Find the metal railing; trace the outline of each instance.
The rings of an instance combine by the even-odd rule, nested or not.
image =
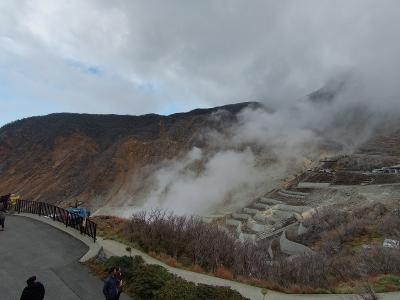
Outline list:
[[[87,218],[82,217],[78,214],[74,213],[62,208],[48,203],[29,200],[17,200],[15,210],[19,213],[28,213],[35,214],[41,216],[45,216],[54,220],[62,223],[66,225],[66,227],[71,227],[92,238],[93,238],[94,242],[96,241],[96,234],[97,226],[94,222]]]

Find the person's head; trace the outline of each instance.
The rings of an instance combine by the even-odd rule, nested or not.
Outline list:
[[[115,276],[117,274],[118,270],[116,267],[111,267],[109,270],[109,274],[113,276]]]
[[[31,285],[35,283],[36,279],[36,276],[31,276],[31,277],[27,279],[27,282],[26,280],[27,285]]]

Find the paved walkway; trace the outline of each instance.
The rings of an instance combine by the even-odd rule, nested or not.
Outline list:
[[[77,261],[90,249],[86,244],[70,235],[44,223],[30,218],[11,216],[6,217],[6,231],[0,231],[0,300],[15,300],[20,298],[23,289],[26,285],[26,279],[33,275],[45,285],[46,291],[45,299],[76,300],[99,300],[104,299],[102,292],[103,283],[100,279],[90,274],[87,268]],[[124,295],[122,299],[126,300],[130,298]]]
[[[166,268],[171,272],[189,281],[197,283],[202,283],[221,286],[228,286],[236,290],[246,297],[255,300],[263,300],[260,288],[244,284],[198,273],[183,270],[171,267],[159,261],[136,249],[132,249],[132,255],[141,255],[147,263],[160,265]],[[77,231],[71,228],[67,228],[62,224],[58,222],[55,222],[47,218],[28,214],[21,214],[21,215],[47,223],[54,227],[66,232],[85,243],[89,248],[88,253],[81,258],[82,262],[96,255],[102,246],[106,254],[116,256],[129,255],[126,251],[126,245],[110,240],[105,240],[99,237],[95,244],[90,238],[83,236]],[[285,294],[272,291],[269,291],[265,300],[294,300],[298,299],[325,300],[341,300],[360,299],[353,295],[328,295],[322,294],[308,295]],[[392,293],[381,294],[379,299],[386,300],[400,300],[400,292]],[[1,276],[0,278],[0,291],[1,289]],[[67,299],[77,299],[75,298],[64,298]],[[1,256],[1,249],[0,251],[0,258]],[[47,228],[48,226],[43,225]]]

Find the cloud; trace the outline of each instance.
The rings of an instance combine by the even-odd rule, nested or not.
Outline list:
[[[188,2],[184,1],[77,1],[10,1],[0,3],[0,73],[13,83],[17,100],[41,99],[43,108],[49,101],[61,110],[98,113],[125,113],[136,114],[168,111],[172,104],[180,110],[251,100],[263,101],[278,106],[285,105],[318,88],[337,74],[349,69],[356,70],[365,86],[375,85],[372,93],[367,89],[364,94],[376,100],[385,91],[385,99],[394,102],[398,90],[395,81],[399,74],[397,54],[400,50],[397,35],[400,22],[396,13],[399,7],[398,1],[357,0],[336,2],[323,0],[289,1],[217,1]],[[70,61],[83,66],[93,66],[102,72],[100,77],[77,68],[71,68]],[[26,95],[19,95],[19,89],[24,89]]]

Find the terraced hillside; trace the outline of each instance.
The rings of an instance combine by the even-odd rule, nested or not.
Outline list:
[[[304,245],[304,236],[308,236],[309,230],[316,230],[310,227],[310,221],[317,216],[319,211],[323,211],[327,208],[340,211],[351,211],[371,206],[382,205],[388,209],[397,208],[400,202],[400,173],[394,174],[376,173],[366,169],[373,166],[390,162],[396,162],[398,158],[392,155],[389,160],[386,156],[381,156],[379,161],[372,157],[374,164],[369,163],[367,155],[344,155],[322,160],[318,166],[301,174],[284,186],[278,187],[263,196],[256,199],[250,204],[231,214],[225,216],[223,226],[229,232],[242,241],[248,241],[254,244],[267,241],[268,249],[267,258],[272,261],[278,258],[286,258],[314,252],[309,246],[316,246],[311,243]],[[365,160],[363,167],[364,171],[354,171],[351,167],[356,162],[361,166],[361,158]]]

